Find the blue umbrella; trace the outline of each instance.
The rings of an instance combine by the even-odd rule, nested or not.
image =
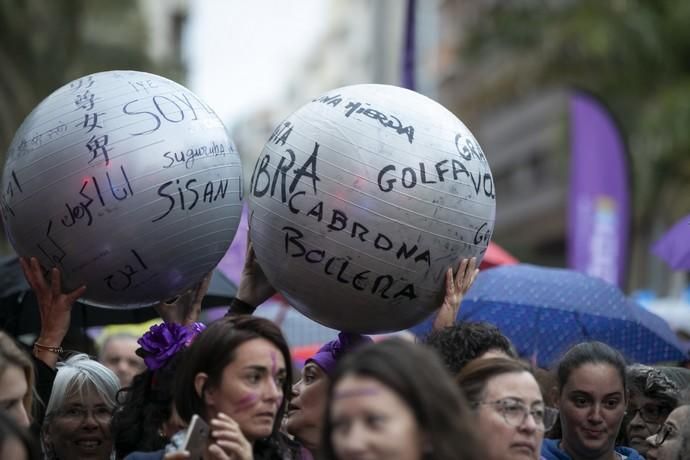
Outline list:
[[[617,287],[602,280],[571,270],[540,267],[526,264],[520,264],[494,268],[481,272],[461,304],[458,320],[485,321],[496,325],[513,343],[521,356],[536,359],[539,366],[548,368],[555,363],[570,346],[583,341],[596,340],[604,342],[622,352],[630,362],[651,364],[663,361],[675,361],[685,359],[683,348],[673,332],[665,321],[627,298]],[[412,329],[417,335],[430,329],[430,319]]]

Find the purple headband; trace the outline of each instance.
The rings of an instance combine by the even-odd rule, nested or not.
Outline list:
[[[357,348],[363,345],[374,342],[370,337],[357,334],[353,334],[344,332],[340,332],[337,338],[325,344],[310,358],[305,362],[314,362],[330,377],[333,373],[339,360],[345,355]]]

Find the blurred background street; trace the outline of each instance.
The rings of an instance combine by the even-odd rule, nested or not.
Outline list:
[[[138,0],[55,0],[9,0],[0,2],[0,162],[20,124],[33,107],[60,86],[80,76],[99,71],[122,69],[146,71],[178,81],[202,97],[221,116],[239,149],[246,173],[278,122],[328,89],[359,83],[405,85],[441,103],[463,121],[476,136],[488,158],[496,187],[497,209],[493,240],[522,263],[589,270],[574,265],[574,220],[581,210],[574,196],[574,157],[580,128],[575,124],[574,105],[583,93],[599,103],[621,138],[621,162],[585,165],[579,176],[620,177],[624,196],[604,197],[595,203],[593,231],[603,239],[590,241],[591,251],[610,258],[594,263],[594,275],[611,266],[611,276],[602,276],[669,321],[682,338],[690,340],[690,294],[687,268],[672,268],[650,249],[676,223],[690,211],[690,2],[637,0],[496,1],[492,0]],[[3,232],[0,236],[0,255],[11,256],[12,249]],[[304,338],[304,343],[326,340],[329,335]],[[690,226],[686,221],[687,243],[690,247]]]

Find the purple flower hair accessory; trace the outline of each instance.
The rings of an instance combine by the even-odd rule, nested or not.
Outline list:
[[[182,349],[190,345],[194,338],[205,329],[205,325],[197,322],[187,326],[183,326],[176,323],[163,323],[153,326],[137,341],[141,348],[137,350],[137,354],[143,358],[146,365],[149,369],[153,371],[165,366],[170,359],[178,352]]]

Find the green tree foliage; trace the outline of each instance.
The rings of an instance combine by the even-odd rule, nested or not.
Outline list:
[[[482,94],[489,95],[495,100],[511,97],[517,92],[529,91],[547,85],[564,85],[584,88],[598,95],[607,103],[623,127],[632,155],[635,215],[641,231],[655,218],[667,223],[686,213],[690,205],[690,2],[671,0],[517,0],[492,2],[467,32],[463,59],[472,64],[480,64],[488,59],[511,63],[500,79],[493,79],[489,87],[482,88]]]
[[[149,71],[181,82],[183,69],[180,61],[153,63],[146,52],[147,29],[140,3],[136,0],[0,0],[0,166],[4,165],[5,154],[17,128],[32,109],[53,91],[76,78],[95,72],[119,69]],[[0,235],[0,253],[5,252],[9,246]]]
[[[59,87],[78,77],[95,72],[118,69],[128,69],[154,72],[179,81],[182,69],[179,62],[168,63],[164,66],[151,61],[146,53],[147,31],[139,4],[136,0],[119,0],[115,2],[107,0],[0,0],[0,99],[3,103],[0,109],[0,164],[4,163],[4,154],[16,129],[27,114],[43,99]]]

